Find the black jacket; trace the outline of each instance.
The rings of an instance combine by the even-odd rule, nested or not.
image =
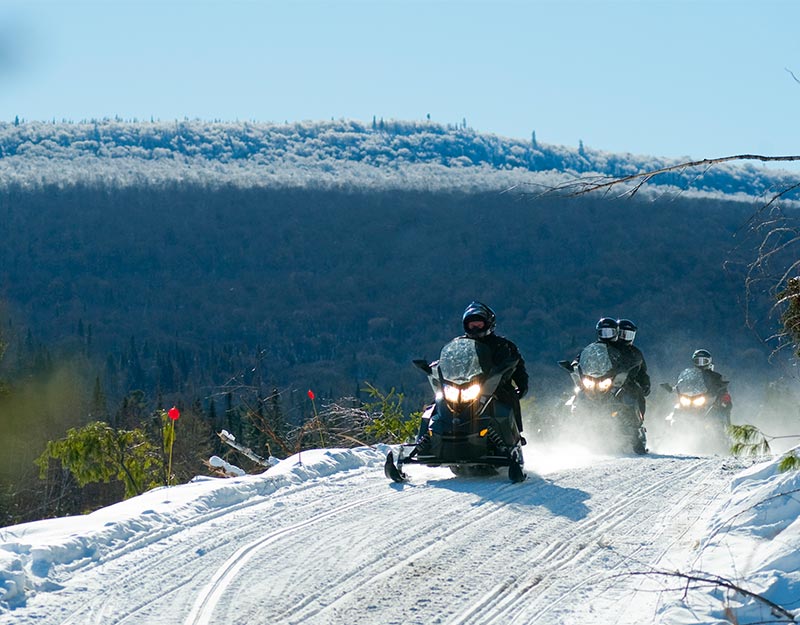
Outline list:
[[[619,352],[621,356],[621,367],[628,371],[628,380],[636,383],[641,390],[644,396],[648,396],[651,389],[651,381],[647,370],[647,366],[645,360],[641,351],[635,345],[616,342],[614,346]]]
[[[521,398],[528,392],[529,379],[524,360],[515,344],[507,338],[492,333],[484,337],[473,339],[487,346],[491,349],[493,365],[499,365],[513,359],[518,359],[517,367],[502,381],[498,390],[503,394],[512,393]]]
[[[711,393],[718,397],[725,391],[726,391],[729,383],[723,379],[722,375],[710,369],[701,369],[706,385]]]

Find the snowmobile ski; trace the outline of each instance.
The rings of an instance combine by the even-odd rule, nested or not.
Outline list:
[[[384,466],[384,472],[386,477],[397,483],[402,483],[406,481],[406,476],[394,463],[393,451],[389,451]]]
[[[523,463],[521,460],[522,454],[521,449],[518,448],[510,453],[510,461],[508,474],[509,478],[512,483],[518,483],[524,481],[527,477],[527,476],[523,469]]]

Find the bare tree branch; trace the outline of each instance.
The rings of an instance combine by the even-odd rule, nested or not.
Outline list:
[[[781,342],[800,334],[791,335],[783,321],[784,331],[768,340],[758,335],[751,313],[751,302],[768,292],[773,300],[800,265],[800,261],[783,261],[783,268],[771,276],[768,265],[772,261],[779,262],[783,255],[789,252],[800,243],[800,229],[790,225],[798,219],[784,214],[777,202],[800,188],[800,182],[788,185],[774,194],[759,207],[733,236],[737,237],[744,231],[765,233],[756,249],[756,259],[745,264],[744,295],[743,305],[746,325],[757,335],[760,341],[764,343],[777,337]],[[764,162],[800,162],[800,155],[774,156],[747,153],[729,156],[682,162],[652,170],[615,178],[592,175],[566,182],[542,193],[563,192],[573,197],[600,191],[605,198],[616,187],[623,185],[626,189],[616,197],[633,197],[656,176],[673,172],[685,172],[691,169],[702,168],[695,180],[716,165],[733,161],[752,160]],[[766,281],[770,286],[768,290],[758,291],[754,287],[761,281]],[[770,307],[770,317],[780,305],[786,306],[786,301],[780,301]],[[735,263],[726,260],[724,264],[728,270]],[[778,216],[769,215],[765,220],[764,213],[775,211]],[[800,79],[787,69],[795,81],[800,83]],[[773,355],[779,351],[780,347],[772,351]]]
[[[618,185],[636,181],[636,185],[630,195],[634,194],[645,184],[650,181],[653,177],[667,173],[702,166],[709,167],[727,162],[741,160],[756,160],[764,162],[785,162],[800,161],[800,155],[788,156],[769,156],[754,154],[742,154],[738,155],[684,162],[650,171],[638,173],[610,180],[603,178],[604,182],[591,182],[591,179],[583,179],[560,186],[558,190],[565,190],[571,187],[578,187],[578,189],[570,194],[577,196],[600,190],[605,190]],[[779,196],[786,193],[782,192]]]
[[[773,195],[768,202],[764,204],[756,211],[754,213],[745,225],[745,227],[755,222],[756,219],[780,199],[796,189],[800,188],[800,182],[788,187]],[[762,229],[765,223],[762,223],[761,225]]]
[[[789,610],[759,594],[748,590],[720,576],[704,573],[695,575],[676,572],[654,570],[652,571],[633,571],[619,574],[611,577],[638,576],[658,576],[676,578],[687,581],[686,592],[690,583],[709,585],[728,589],[768,606],[774,615],[784,617],[791,623],[796,622],[794,614]]]

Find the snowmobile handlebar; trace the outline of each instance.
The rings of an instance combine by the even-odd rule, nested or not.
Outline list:
[[[432,374],[432,369],[431,364],[429,364],[427,360],[423,359],[413,359],[413,364],[424,372],[428,375]]]

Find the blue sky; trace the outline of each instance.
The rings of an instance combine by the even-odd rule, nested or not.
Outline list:
[[[800,154],[800,125],[797,121],[800,87],[788,70],[800,77],[800,3],[795,0],[616,0],[458,0],[283,0],[0,0],[0,120],[81,120],[90,118],[244,120],[271,122],[336,119],[430,119],[444,123],[466,123],[479,131],[528,140],[534,130],[539,142],[577,147],[579,141],[595,149],[658,156],[703,158],[751,152],[772,155]]]

